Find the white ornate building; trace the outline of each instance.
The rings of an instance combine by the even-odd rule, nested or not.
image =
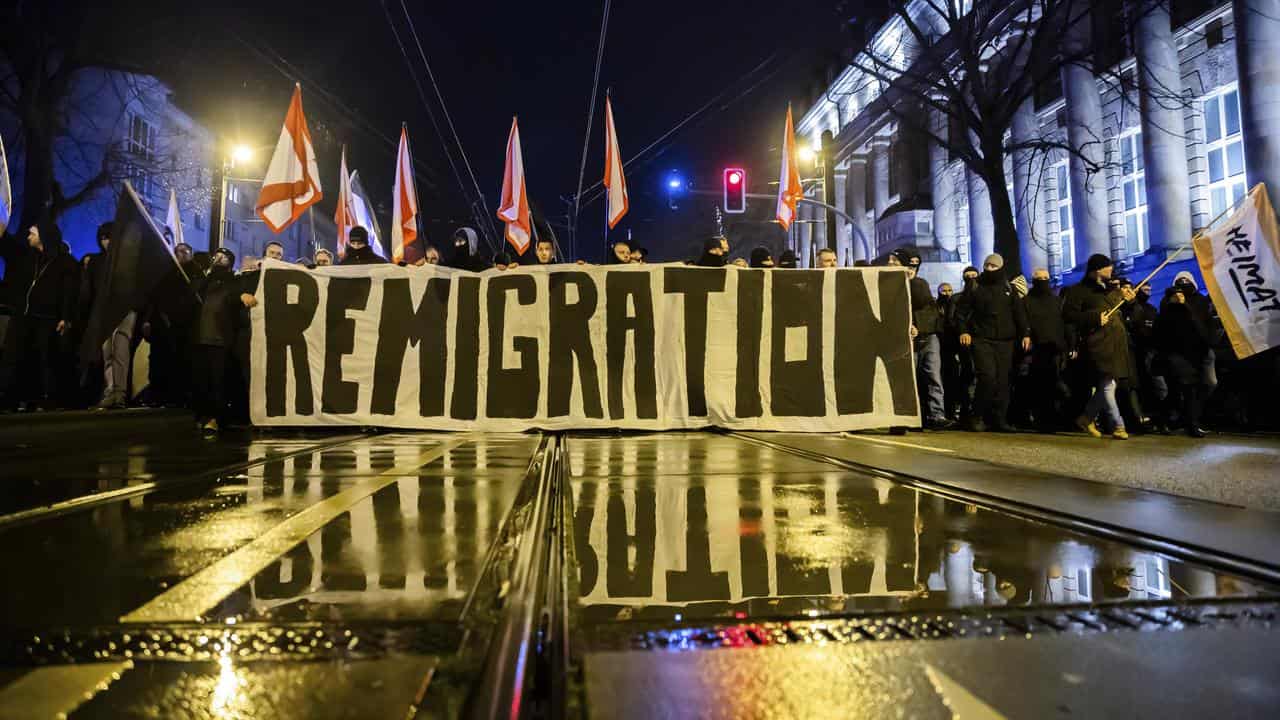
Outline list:
[[[1083,160],[1059,150],[1038,162],[1005,161],[1025,272],[1043,265],[1057,278],[1075,279],[1090,253],[1105,253],[1136,274],[1159,263],[1174,248],[1188,244],[1194,230],[1205,226],[1255,182],[1280,180],[1280,0],[1176,0],[1142,17],[1116,54],[1121,60],[1101,77],[1078,65],[1062,69],[1060,87],[1046,87],[1020,110],[1009,133],[1015,139],[1034,135],[1058,139],[1080,148],[1080,137],[1098,137],[1106,171],[1090,174]],[[901,245],[918,245],[927,262],[977,263],[992,250],[995,230],[985,183],[923,134],[914,134],[876,106],[878,82],[870,82],[853,63],[841,70],[813,100],[796,127],[802,142],[818,148],[823,131],[832,132],[836,205],[858,223],[838,222],[840,263],[881,258]],[[821,210],[802,206],[800,220],[792,231],[791,244],[806,265],[815,247],[828,245]],[[1182,88],[1182,102],[1164,102],[1138,80],[1141,63],[1164,88]],[[867,46],[891,43],[904,32],[898,18],[876,29]],[[1188,251],[1176,264],[1181,269],[1194,264]]]

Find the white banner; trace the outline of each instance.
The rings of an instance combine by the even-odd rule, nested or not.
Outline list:
[[[383,265],[307,269],[266,260],[252,317],[251,410],[255,425],[348,425],[447,430],[495,430],[620,428],[654,430],[715,426],[738,429],[825,432],[920,424],[912,348],[906,271],[892,268],[793,270],[708,269],[673,265],[592,266],[562,265],[473,273],[436,266],[410,267]]]
[[[1277,228],[1277,219],[1264,185],[1257,184],[1231,217],[1213,230],[1193,239],[1193,247],[1211,298],[1219,314],[1237,357],[1242,359],[1280,345],[1280,232]]]

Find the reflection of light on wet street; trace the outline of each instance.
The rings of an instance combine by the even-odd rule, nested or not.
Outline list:
[[[233,706],[244,683],[237,673],[230,656],[230,646],[225,644],[218,658],[219,672],[211,698],[210,710],[217,717],[231,718],[240,716]]]

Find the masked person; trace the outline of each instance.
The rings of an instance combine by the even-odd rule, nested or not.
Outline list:
[[[720,237],[716,236],[705,239],[702,254],[694,264],[700,267],[725,267],[727,260],[724,248]]]
[[[769,250],[763,247],[758,247],[752,250],[749,259],[749,267],[754,268],[773,268],[775,264]]]
[[[977,286],[977,282],[980,272],[974,266],[968,266],[962,272],[961,291],[952,295],[951,310],[944,326],[944,348],[950,347],[954,349],[957,362],[957,369],[954,378],[955,386],[944,388],[949,407],[949,415],[969,422],[972,416],[973,400],[976,378],[971,347],[961,345],[960,340],[962,320],[967,310],[968,302]]]
[[[1032,341],[1030,356],[1029,391],[1028,404],[1034,426],[1041,432],[1052,433],[1060,428],[1062,402],[1067,397],[1067,388],[1062,378],[1062,372],[1072,344],[1068,339],[1067,328],[1062,316],[1062,299],[1052,289],[1048,269],[1035,267],[1032,274],[1032,285],[1025,300]]]
[[[456,230],[452,238],[453,248],[452,256],[448,265],[454,268],[476,272],[484,271],[488,267],[477,254],[478,244],[478,234],[473,228],[463,227]]]
[[[791,250],[784,250],[779,256],[776,265],[777,268],[794,269],[798,267],[798,259],[796,253]]]
[[[1010,396],[1011,372],[1015,349],[1019,345],[1024,352],[1030,350],[1031,340],[1024,304],[1011,287],[1003,271],[1004,263],[1002,256],[993,253],[985,259],[982,273],[972,291],[968,291],[961,323],[960,344],[972,350],[977,381],[973,413],[968,428],[978,432],[986,429],[985,422],[990,419],[992,429],[1002,433],[1014,431],[1007,418]]]
[[[386,264],[387,260],[377,254],[369,244],[369,237],[367,229],[357,225],[349,231],[347,248],[345,256],[341,263],[342,266],[357,265]]]
[[[194,315],[191,334],[192,405],[197,424],[205,433],[216,433],[228,419],[228,406],[227,385],[229,365],[233,360],[232,352],[238,335],[237,322],[242,307],[250,307],[256,304],[253,296],[243,293],[241,283],[232,272],[236,257],[229,249],[221,248],[213,254],[209,274],[195,281],[193,288],[201,301]]]
[[[1157,353],[1157,364],[1169,385],[1166,403],[1173,404],[1175,396],[1180,398],[1182,415],[1186,433],[1193,438],[1202,438],[1207,435],[1200,425],[1205,389],[1202,372],[1205,355],[1210,351],[1210,333],[1198,314],[1186,300],[1183,286],[1176,284],[1167,290],[1163,307],[1155,324],[1153,338]],[[1166,409],[1161,412],[1166,417],[1172,413]]]
[[[1193,275],[1188,271],[1181,271],[1175,277],[1174,286],[1179,287],[1182,292],[1188,310],[1195,315],[1198,323],[1213,335],[1217,329],[1212,303],[1206,295],[1201,294]],[[1205,399],[1214,392],[1218,384],[1216,369],[1216,356],[1211,343],[1210,349],[1203,359],[1201,369],[1201,383],[1204,387]]]
[[[927,280],[918,276],[921,260],[918,251],[913,248],[900,248],[893,253],[908,272],[910,299],[912,310],[912,322],[916,332],[913,341],[924,427],[928,429],[941,430],[951,428],[954,424],[947,416],[942,370],[941,347],[942,319]],[[827,249],[834,259],[835,253]]]
[[[1107,286],[1113,271],[1113,263],[1107,255],[1095,254],[1088,259],[1084,278],[1065,292],[1063,300],[1063,318],[1071,326],[1083,349],[1083,357],[1093,377],[1094,390],[1081,415],[1076,422],[1080,429],[1095,437],[1103,437],[1095,422],[1100,414],[1109,426],[1115,439],[1125,439],[1129,437],[1116,400],[1117,379],[1128,376],[1130,371],[1129,342],[1122,318],[1114,310],[1123,302],[1134,299],[1133,291],[1121,288],[1111,289]]]

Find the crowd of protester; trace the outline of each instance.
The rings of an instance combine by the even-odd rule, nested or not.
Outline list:
[[[1217,399],[1217,416],[1233,427],[1256,425],[1254,389],[1277,387],[1275,357],[1251,365],[1235,361],[1212,306],[1189,273],[1181,273],[1155,306],[1148,286],[1135,289],[1103,254],[1090,257],[1081,282],[1055,290],[1046,269],[1035,269],[1029,286],[1021,275],[1009,280],[1000,255],[987,256],[981,268],[965,268],[958,288],[940,282],[936,295],[919,272],[921,257],[914,248],[901,248],[885,260],[908,270],[914,348],[924,429],[1082,431],[1096,437],[1128,438],[1130,432],[1168,433],[1176,429],[1203,438],[1207,404]],[[75,261],[54,223],[31,226],[25,238],[5,236],[0,247],[8,270],[0,305],[10,309],[0,353],[0,412],[92,407],[106,412],[134,405],[190,407],[205,433],[248,422],[249,310],[254,306],[260,271],[256,258],[245,258],[238,271],[236,254],[225,248],[204,254],[181,242],[172,247],[180,269],[172,278],[195,291],[155,293],[165,299],[131,311],[113,331],[87,368],[76,352],[95,299],[104,284],[112,226],[104,223],[97,231],[98,250]],[[445,249],[428,245],[407,265],[441,265],[471,271],[516,269],[522,261],[501,251],[486,260],[475,229],[459,228]],[[775,259],[768,248],[755,248],[745,257],[732,258],[729,240],[717,235],[704,241],[701,254],[686,264],[703,267],[796,268],[797,255],[786,250]],[[293,262],[310,267],[388,263],[370,246],[367,230],[355,227],[340,259],[324,248]],[[646,263],[647,250],[618,240],[605,258],[608,265]],[[151,347],[145,391],[132,393],[135,349],[145,339]],[[527,263],[559,263],[554,236],[537,237]],[[823,248],[815,257],[819,268],[838,267],[836,252]],[[284,261],[284,246],[271,241],[262,251],[265,258]],[[1224,368],[1232,386],[1225,393],[1219,386],[1218,367]]]

